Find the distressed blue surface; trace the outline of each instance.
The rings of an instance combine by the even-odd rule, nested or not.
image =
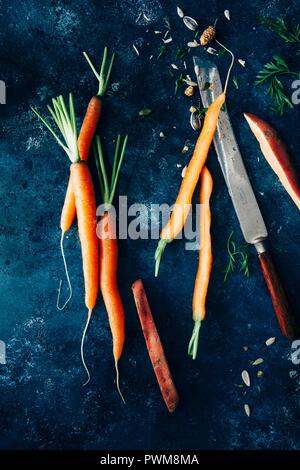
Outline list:
[[[111,339],[105,311],[100,300],[94,314],[86,346],[86,355],[92,374],[92,382],[83,389],[84,376],[79,355],[80,339],[86,315],[84,307],[80,247],[76,228],[72,228],[65,245],[74,289],[72,302],[64,312],[57,311],[55,305],[58,283],[63,274],[59,245],[59,218],[68,176],[68,159],[30,112],[30,104],[44,109],[52,96],[75,92],[77,115],[82,118],[88,100],[96,90],[96,83],[81,54],[83,50],[88,50],[95,61],[99,61],[104,44],[115,49],[118,55],[100,129],[107,143],[120,131],[129,133],[130,140],[118,193],[128,195],[129,202],[158,203],[173,201],[181,179],[179,164],[185,165],[190,155],[181,153],[185,139],[195,142],[196,135],[189,125],[189,105],[198,103],[198,96],[188,99],[181,93],[174,99],[174,80],[165,75],[169,64],[175,61],[175,47],[184,44],[193,36],[182,24],[176,13],[176,2],[153,0],[86,1],[34,0],[24,2],[0,1],[0,78],[7,83],[7,104],[0,107],[1,221],[0,266],[0,339],[7,343],[7,365],[0,365],[0,448],[77,449],[298,449],[300,442],[300,368],[290,362],[290,343],[281,336],[254,252],[251,261],[251,278],[247,280],[237,273],[224,285],[222,271],[226,262],[226,239],[233,229],[237,240],[242,241],[236,218],[214,152],[210,154],[209,165],[214,177],[215,187],[212,201],[214,264],[209,294],[207,319],[202,328],[198,361],[192,362],[185,353],[192,328],[191,300],[197,263],[197,253],[184,251],[184,242],[176,241],[166,249],[158,281],[153,278],[153,255],[157,241],[121,241],[120,246],[120,283],[126,309],[126,343],[121,365],[121,385],[128,404],[124,407],[115,390]],[[288,46],[256,22],[258,13],[299,18],[298,1],[275,1],[230,2],[212,1],[181,1],[180,6],[204,27],[219,16],[220,38],[247,64],[244,69],[237,63],[234,74],[240,77],[240,90],[236,91],[231,83],[228,95],[228,105],[238,140],[270,234],[270,244],[292,304],[299,307],[299,213],[259,152],[257,144],[242,116],[242,111],[255,112],[275,125],[284,137],[299,170],[299,107],[279,118],[270,112],[265,89],[252,87],[255,75],[273,53],[281,53],[295,69],[299,63],[295,46]],[[130,290],[131,283],[140,276],[144,279],[157,323],[180,394],[181,404],[174,416],[169,416],[164,406],[151,368]],[[153,30],[164,30],[162,18],[170,16],[174,44],[164,59],[148,61],[150,54],[156,56],[160,38]],[[265,377],[259,379],[249,361],[263,356]],[[252,388],[239,388],[241,370],[250,370]],[[139,118],[138,111],[145,106],[152,108],[154,113],[146,119]],[[223,77],[228,65],[228,56],[218,60]],[[264,341],[271,336],[277,337],[276,343],[267,349]],[[249,419],[242,409],[245,402],[251,406],[252,415]],[[222,16],[225,8],[231,9],[231,23]],[[186,59],[192,76],[192,54]],[[140,57],[133,51],[133,42],[138,46]],[[163,131],[167,139],[158,137]]]

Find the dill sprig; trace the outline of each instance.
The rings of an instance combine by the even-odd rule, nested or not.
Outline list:
[[[167,54],[168,49],[166,45],[163,44],[159,46],[157,58],[158,59],[162,57]]]
[[[300,43],[300,24],[288,26],[283,18],[281,17],[274,18],[266,16],[258,16],[258,21],[263,25],[267,27],[279,35],[285,42],[290,43]]]
[[[263,68],[258,74],[256,78],[255,85],[268,85],[267,93],[272,97],[273,103],[272,110],[282,115],[284,111],[286,106],[292,109],[293,105],[291,100],[284,90],[284,86],[282,82],[279,78],[279,76],[286,75],[291,76],[295,76],[299,77],[300,73],[298,72],[291,71],[289,67],[283,58],[277,55],[273,55],[273,61],[266,63]]]
[[[232,231],[229,236],[227,242],[228,263],[224,270],[224,281],[227,281],[229,275],[233,274],[236,269],[237,263],[239,259],[239,264],[240,270],[246,278],[250,276],[249,263],[249,254],[246,250],[246,245],[237,245],[235,241],[233,240],[233,236],[234,232]]]

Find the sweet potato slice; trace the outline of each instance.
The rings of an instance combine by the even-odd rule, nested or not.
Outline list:
[[[243,113],[252,131],[260,144],[261,150],[266,159],[273,170],[276,173],[282,184],[298,208],[300,210],[300,182],[286,148],[284,144],[278,135],[277,131],[267,123],[253,114]]]
[[[133,294],[146,343],[151,362],[165,403],[170,413],[174,412],[178,404],[179,398],[169,367],[153,318],[145,291],[141,280],[136,280],[132,286]]]

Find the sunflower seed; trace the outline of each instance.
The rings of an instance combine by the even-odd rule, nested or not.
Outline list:
[[[246,62],[244,62],[246,61],[242,59],[238,59],[238,61],[242,67],[245,67]]]
[[[161,131],[159,134],[159,137],[163,139],[165,138],[165,134]]]
[[[192,41],[187,43],[187,46],[190,48],[195,48],[200,46],[199,42],[198,44],[196,40],[194,40]]]
[[[193,113],[197,112],[197,108],[195,106],[191,106],[189,110],[192,114]]]
[[[181,168],[182,166],[182,164],[177,163],[176,166],[177,168]]]
[[[185,166],[182,170],[181,174],[182,178],[184,178],[187,170],[187,166]]]
[[[276,338],[274,337],[270,337],[270,338],[266,340],[265,344],[268,346],[272,345],[276,340]]]
[[[209,54],[218,55],[217,50],[211,47],[208,47],[206,50]]]
[[[187,65],[185,60],[183,63],[185,71],[187,69]]]
[[[187,144],[186,143],[183,147],[181,152],[184,154],[188,152],[189,148]]]
[[[163,39],[163,42],[166,44],[170,43],[170,41],[171,43],[173,39],[171,38],[173,37],[170,37],[166,39]]]
[[[196,87],[198,86],[197,83],[191,80],[187,79],[183,79],[183,80],[186,84],[191,86]]]
[[[250,417],[251,411],[250,406],[248,404],[244,404],[244,410],[247,416]]]
[[[201,122],[199,117],[198,112],[192,112],[190,118],[190,124],[192,128],[192,129],[196,131],[196,130],[200,129],[201,125]]]
[[[244,370],[243,370],[241,375],[242,379],[246,386],[250,387],[250,377],[248,371]]]
[[[256,359],[254,362],[252,362],[253,367],[254,366],[256,366],[261,364],[265,361],[261,358]]]
[[[158,30],[155,30],[154,33],[157,34],[162,34],[162,32]]]
[[[133,44],[133,48],[137,55],[139,56],[140,54],[136,46]]]
[[[177,13],[180,18],[183,18],[184,16],[184,14],[181,8],[177,6]]]
[[[230,11],[229,10],[225,10],[224,13],[224,15],[229,22],[230,20]]]
[[[258,377],[260,378],[264,376],[264,372],[261,370],[260,369],[257,373],[257,377]]]
[[[194,31],[197,29],[198,25],[197,21],[191,17],[185,16],[183,18],[183,21],[186,27],[191,30]]]
[[[171,67],[176,70],[178,70],[178,66],[175,64],[171,64]]]

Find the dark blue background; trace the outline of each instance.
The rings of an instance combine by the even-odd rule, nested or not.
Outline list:
[[[72,228],[65,244],[74,291],[73,299],[64,313],[55,309],[58,283],[63,274],[59,243],[59,218],[68,176],[69,163],[66,156],[32,114],[30,104],[42,110],[53,96],[74,92],[77,112],[81,120],[89,99],[96,90],[96,83],[82,55],[85,49],[98,64],[105,44],[118,53],[100,130],[108,144],[119,131],[129,133],[130,139],[118,192],[129,196],[129,202],[158,203],[173,202],[181,179],[179,164],[185,165],[191,154],[182,155],[181,150],[186,139],[195,142],[196,134],[189,126],[189,106],[199,98],[188,99],[181,93],[174,98],[174,81],[166,73],[175,56],[176,47],[185,44],[192,36],[175,13],[177,2],[153,0],[94,1],[11,0],[0,2],[0,78],[7,83],[7,104],[1,107],[1,149],[0,338],[7,343],[7,364],[0,367],[0,448],[79,449],[297,449],[300,443],[299,368],[290,362],[290,343],[281,337],[274,314],[254,252],[251,261],[251,279],[235,274],[225,285],[222,271],[226,262],[226,240],[232,229],[238,242],[243,239],[213,150],[208,162],[216,183],[212,200],[214,265],[207,305],[208,315],[202,329],[198,358],[194,363],[187,355],[187,345],[192,330],[191,300],[197,264],[197,253],[184,251],[184,241],[173,242],[165,252],[158,281],[153,276],[153,256],[157,241],[121,241],[120,246],[120,284],[126,310],[126,342],[121,364],[121,384],[128,405],[123,405],[115,389],[110,334],[105,311],[99,298],[87,339],[86,354],[93,378],[86,388],[81,387],[85,378],[80,361],[80,339],[86,316],[83,294],[80,248],[76,227]],[[242,111],[254,112],[273,123],[284,137],[298,167],[299,108],[294,108],[280,118],[269,111],[270,102],[263,88],[253,88],[253,82],[257,72],[273,53],[281,53],[294,68],[299,67],[295,46],[287,46],[275,35],[258,24],[256,18],[258,14],[299,18],[298,1],[181,1],[180,6],[204,28],[219,16],[219,38],[247,62],[244,70],[237,62],[234,73],[240,77],[239,92],[231,84],[228,94],[228,104],[238,140],[269,231],[272,250],[291,301],[295,308],[299,305],[299,213],[261,155],[255,140],[242,116]],[[163,403],[148,357],[130,290],[131,284],[138,276],[144,279],[157,323],[180,394],[181,403],[174,416],[169,416]],[[153,30],[164,30],[163,19],[167,14],[170,18],[174,43],[163,59],[148,61],[151,54],[157,55],[160,38]],[[250,361],[263,356],[265,377],[260,379]],[[250,370],[252,388],[239,387],[241,370]],[[144,106],[152,108],[154,114],[142,120],[137,113]],[[225,55],[219,62],[221,73],[225,76],[229,58]],[[250,403],[253,415],[248,419],[243,410],[244,403]],[[267,348],[264,341],[272,335],[278,339],[273,346]],[[229,23],[222,14],[227,7],[233,19]],[[193,74],[191,53],[187,59],[189,72]],[[140,57],[133,52],[133,42],[139,47]],[[167,136],[164,141],[158,136],[161,131]],[[139,16],[144,11],[150,22]]]

